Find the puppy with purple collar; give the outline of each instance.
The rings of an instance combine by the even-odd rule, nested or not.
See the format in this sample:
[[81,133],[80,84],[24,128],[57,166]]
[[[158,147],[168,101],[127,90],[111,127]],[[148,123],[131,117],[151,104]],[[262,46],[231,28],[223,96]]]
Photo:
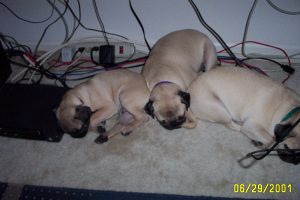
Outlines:
[[154,118],[155,117],[163,127],[170,130],[183,127],[186,128],[194,128],[197,124],[196,119],[189,110],[190,100],[189,94],[185,92],[192,80],[196,78],[202,71],[207,71],[216,66],[217,59],[216,56],[216,50],[210,39],[205,35],[197,30],[186,29],[169,33],[157,41],[151,51],[142,71],[148,87],[151,92],[149,101],[145,107],[145,111]]

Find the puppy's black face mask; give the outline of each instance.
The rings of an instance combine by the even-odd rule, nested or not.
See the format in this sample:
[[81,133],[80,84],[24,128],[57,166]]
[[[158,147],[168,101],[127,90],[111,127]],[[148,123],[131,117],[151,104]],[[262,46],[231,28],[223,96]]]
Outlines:
[[[167,111],[168,115],[165,119],[166,120],[158,120],[160,124],[160,125],[169,130],[171,130],[181,128],[182,124],[186,121],[185,113],[184,112],[182,116],[175,116],[175,113],[171,111]],[[190,94],[182,91],[178,91],[177,95],[180,97],[181,101],[181,103],[185,105],[187,111],[190,105]],[[153,118],[155,117],[153,103],[154,103],[153,100],[149,100],[149,102],[145,105],[144,109],[147,114],[148,114]]]
[[179,90],[178,95],[181,97],[181,101],[184,105],[185,103],[186,109],[187,111],[190,106],[190,94],[186,92],[180,91]]
[[180,116],[174,120],[168,122],[164,120],[160,121],[159,120],[160,125],[167,129],[168,130],[172,130],[181,128],[182,124],[186,121],[186,119],[185,115],[181,116]]
[[[300,163],[300,154],[299,150],[297,151],[290,149],[285,143],[284,147],[284,151],[279,151],[278,154],[279,158],[285,162],[291,163],[296,165]],[[277,124],[275,127],[274,134],[275,132],[276,139],[284,142],[284,140],[286,136],[285,132],[293,126],[290,124],[281,125],[283,124]]]
[[73,137],[76,138],[80,138],[84,137],[87,133],[89,128],[90,122],[90,118],[92,114],[90,107],[81,105],[80,105],[76,107],[74,119],[77,119],[81,121],[82,122],[82,126],[80,129],[74,130],[68,133]]
[[144,107],[145,112],[153,118],[154,118],[154,113],[153,102],[154,101],[150,100],[148,102]]

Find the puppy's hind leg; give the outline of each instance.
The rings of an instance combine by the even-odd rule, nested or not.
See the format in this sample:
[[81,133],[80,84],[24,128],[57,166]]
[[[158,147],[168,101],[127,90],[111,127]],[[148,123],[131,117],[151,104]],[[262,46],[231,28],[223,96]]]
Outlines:
[[201,90],[195,97],[191,103],[191,109],[197,117],[197,118],[201,120],[208,121],[216,123],[221,123],[227,127],[235,131],[240,131],[241,127],[238,123],[235,122],[223,103],[220,99],[209,91],[207,90]]
[[[121,132],[122,132],[122,134],[126,136],[127,135],[137,128],[149,120],[148,115],[147,116],[143,109],[136,107],[130,107],[126,109],[125,113],[120,117],[120,121],[119,122],[124,125]],[[131,117],[128,117],[129,116]]]
[[255,146],[262,148],[266,148],[273,144],[275,141],[273,137],[258,123],[253,120],[248,120],[247,122],[246,120],[241,128],[241,132],[245,134],[252,142]]

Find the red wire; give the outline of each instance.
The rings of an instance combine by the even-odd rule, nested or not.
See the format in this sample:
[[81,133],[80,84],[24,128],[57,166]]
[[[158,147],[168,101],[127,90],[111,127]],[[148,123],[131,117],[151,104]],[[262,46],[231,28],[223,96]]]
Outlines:
[[[245,63],[242,64],[245,65],[247,68],[256,70],[257,71],[263,74],[264,75],[268,76],[268,74],[259,68],[249,64]],[[222,59],[218,59],[222,62],[231,64],[235,64],[235,62],[234,61],[230,61]]]
[[[286,57],[288,61],[289,65],[290,66],[291,66],[291,62],[289,57],[285,50],[279,47],[271,45],[268,44],[255,41],[245,41],[244,43],[253,43],[258,44],[264,46],[265,46],[276,49],[282,52],[283,52],[283,53]],[[239,43],[231,46],[228,48],[233,48],[242,44],[243,42],[241,42]],[[216,53],[220,53],[225,51],[225,49],[221,50]]]
[[[279,50],[279,51],[283,52],[283,53],[288,61],[289,66],[291,67],[291,62],[289,57],[285,50],[279,47],[271,45],[268,44],[255,41],[245,41],[244,43],[251,43],[258,44],[264,46],[265,46]],[[289,79],[291,75],[289,73],[286,78],[282,81],[283,84]],[[233,48],[237,46],[242,44],[243,42],[241,42],[239,43],[231,46],[228,48]],[[221,50],[216,53],[220,53],[225,51],[225,49]],[[265,72],[264,74],[266,74]],[[224,63],[224,60],[223,61]]]

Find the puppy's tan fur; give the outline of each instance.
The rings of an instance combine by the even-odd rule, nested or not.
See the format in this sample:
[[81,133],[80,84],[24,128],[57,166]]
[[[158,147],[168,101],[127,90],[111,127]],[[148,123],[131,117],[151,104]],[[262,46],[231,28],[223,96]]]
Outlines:
[[[234,130],[242,132],[252,140],[261,142],[263,145],[260,147],[267,147],[275,142],[274,132],[276,124],[293,124],[300,116],[299,112],[295,114],[287,121],[281,122],[282,118],[294,108],[300,105],[300,97],[292,90],[275,81],[265,76],[247,69],[235,67],[220,67],[207,72],[200,76],[192,82],[188,90],[191,96],[191,109],[193,113],[198,119],[221,123]],[[300,125],[298,125],[290,136],[282,143],[291,149],[300,149]]]
[[75,131],[82,127],[82,121],[74,118],[75,110],[78,105],[81,105],[89,107],[93,113],[91,116],[89,130],[94,132],[102,122],[116,114],[123,109],[131,115],[132,119],[121,120],[109,131],[104,134],[109,137],[115,134],[123,132],[124,133],[130,132],[148,120],[148,116],[143,109],[149,98],[150,94],[144,79],[140,74],[123,69],[100,73],[91,79],[83,83],[68,91],[64,96],[56,112],[59,123],[60,122],[61,126],[66,132]]
[[163,37],[154,45],[142,71],[142,74],[145,78],[147,85],[151,92],[150,100],[153,101],[154,114],[158,121],[171,122],[181,116],[185,115],[187,119],[186,122],[182,126],[186,128],[194,128],[196,124],[196,120],[191,116],[189,111],[186,111],[185,106],[178,95],[178,91],[185,91],[193,79],[196,78],[200,71],[203,70],[207,71],[216,66],[216,51],[214,46],[207,36],[197,30],[185,29],[170,33]]

